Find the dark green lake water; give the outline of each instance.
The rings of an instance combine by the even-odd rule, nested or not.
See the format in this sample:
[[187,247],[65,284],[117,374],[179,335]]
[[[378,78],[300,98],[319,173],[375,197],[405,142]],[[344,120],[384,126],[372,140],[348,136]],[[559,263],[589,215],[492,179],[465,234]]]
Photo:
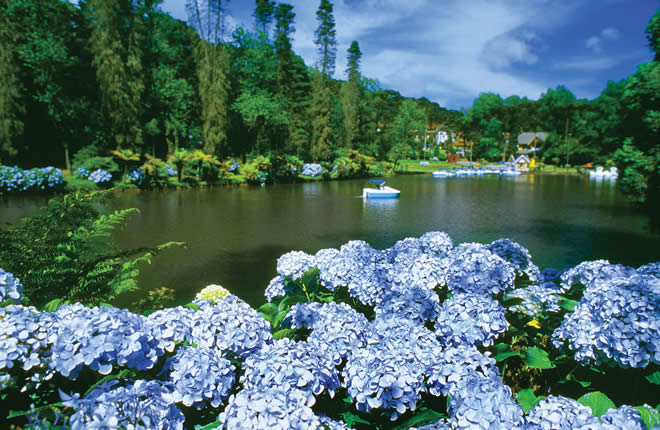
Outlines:
[[[212,283],[221,284],[254,306],[263,303],[263,291],[275,273],[277,257],[290,250],[302,250],[313,254],[321,248],[338,247],[350,240],[361,239],[379,249],[385,248],[406,237],[418,237],[428,231],[446,231],[456,242],[488,242],[505,236],[527,247],[539,267],[569,268],[582,261],[603,258],[612,262],[636,266],[660,259],[660,233],[652,231],[650,217],[629,205],[611,182],[595,182],[579,176],[526,175],[518,177],[491,176],[435,179],[428,175],[390,177],[387,184],[401,190],[401,198],[394,200],[363,200],[360,196],[366,181],[357,180],[258,187],[218,187],[210,189],[178,190],[119,194],[114,203],[115,208],[138,207],[141,212],[117,236],[120,245],[126,247],[153,245],[171,240],[187,242],[187,248],[168,250],[143,269],[140,280],[144,289],[166,286],[175,290],[179,301],[189,300],[203,287]],[[33,197],[12,197],[0,202],[0,222],[12,221],[46,200]],[[118,304],[125,305],[139,297],[138,293],[125,296]]]

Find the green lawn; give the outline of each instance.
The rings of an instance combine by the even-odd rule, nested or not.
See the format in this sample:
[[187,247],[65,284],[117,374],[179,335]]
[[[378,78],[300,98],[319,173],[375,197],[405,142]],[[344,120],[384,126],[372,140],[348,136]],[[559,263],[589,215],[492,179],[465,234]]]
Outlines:
[[[450,163],[445,161],[414,160],[413,160],[400,160],[395,171],[400,173],[402,169],[406,172],[431,172],[440,169],[450,169],[465,168],[466,166],[459,164]],[[429,166],[422,166],[418,163],[421,161],[428,161]]]

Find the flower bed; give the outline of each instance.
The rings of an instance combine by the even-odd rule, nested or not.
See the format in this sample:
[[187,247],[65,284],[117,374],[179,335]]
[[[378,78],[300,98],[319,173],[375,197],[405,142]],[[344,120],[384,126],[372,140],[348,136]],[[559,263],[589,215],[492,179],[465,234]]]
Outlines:
[[64,305],[49,313],[16,304],[23,288],[11,274],[0,271],[0,298],[7,301],[0,309],[0,393],[4,397],[0,412],[12,423],[37,427],[48,422],[86,428],[103,423],[110,427],[153,428],[289,428],[416,428],[635,429],[660,425],[657,402],[660,356],[660,263],[652,263],[635,269],[602,261],[585,262],[563,273],[535,266],[527,249],[505,238],[486,244],[454,244],[448,234],[433,232],[397,242],[393,247],[379,251],[360,241],[352,241],[337,249],[324,249],[312,255],[294,250],[278,259],[277,274],[265,291],[268,302],[257,311],[219,285],[208,286],[189,306],[163,309],[144,316],[111,307],[88,308],[78,304]]
[[11,167],[0,165],[0,195],[4,193],[9,194],[24,192],[58,191],[64,189],[64,183],[62,171],[54,167],[36,168],[24,170],[16,166]]

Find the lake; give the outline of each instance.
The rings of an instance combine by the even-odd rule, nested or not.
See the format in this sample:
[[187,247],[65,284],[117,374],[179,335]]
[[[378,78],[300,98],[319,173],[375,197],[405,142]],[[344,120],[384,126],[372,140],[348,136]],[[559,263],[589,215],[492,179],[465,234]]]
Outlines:
[[[144,267],[140,279],[143,290],[164,286],[176,290],[178,302],[188,301],[206,285],[213,283],[222,285],[255,307],[264,302],[263,291],[275,273],[277,257],[289,251],[299,249],[313,254],[321,248],[338,247],[350,240],[364,240],[377,249],[383,249],[406,237],[418,237],[428,231],[446,231],[457,243],[468,242],[486,243],[502,237],[508,237],[526,247],[539,267],[569,268],[582,261],[603,258],[612,262],[635,266],[660,260],[660,234],[651,228],[649,216],[629,204],[610,181],[595,182],[581,176],[525,175],[518,177],[483,176],[479,177],[434,178],[429,175],[396,176],[388,179],[388,185],[401,190],[401,198],[392,200],[363,200],[360,193],[367,181],[358,180],[276,185],[261,187],[236,186],[152,192],[119,193],[113,204],[114,208],[138,207],[140,212],[116,237],[122,247],[153,245],[171,240],[187,242],[187,248],[168,250],[154,259],[154,264]],[[45,197],[13,196],[0,201],[0,222],[13,221],[35,207],[45,203]],[[126,305],[145,293],[136,291],[121,298],[116,305]]]

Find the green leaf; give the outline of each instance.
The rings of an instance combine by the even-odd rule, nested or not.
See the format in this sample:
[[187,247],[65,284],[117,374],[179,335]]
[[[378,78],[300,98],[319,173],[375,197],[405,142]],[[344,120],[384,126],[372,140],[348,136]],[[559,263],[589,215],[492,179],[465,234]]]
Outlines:
[[190,303],[183,305],[184,308],[188,308],[192,309],[196,311],[200,310],[200,309],[196,304],[192,303]]
[[135,376],[135,372],[128,369],[124,369],[116,374],[110,374],[102,378],[91,386],[84,394],[83,397],[87,395],[96,388],[105,382],[116,379],[127,379]]
[[601,392],[595,391],[584,395],[578,399],[578,402],[585,406],[590,407],[594,416],[599,417],[606,413],[608,409],[616,408],[614,402]]
[[531,388],[530,388],[519,391],[516,397],[516,399],[526,414],[530,410],[539,402],[545,398],[544,396],[536,396],[534,392]]
[[534,348],[529,348],[525,351],[526,359],[526,365],[531,368],[542,369],[548,369],[556,367],[551,361],[549,357],[547,352],[539,348],[533,347]]
[[420,408],[412,417],[399,425],[393,428],[392,430],[404,430],[421,425],[434,423],[443,418],[447,416],[431,409],[425,408]]
[[578,303],[578,301],[570,299],[566,297],[559,295],[555,295],[560,298],[559,306],[564,309],[570,312],[573,312],[575,307]]
[[520,351],[508,351],[510,352],[505,352],[492,356],[492,358],[496,360],[496,362],[504,361],[505,360],[511,357],[518,356],[518,357],[522,357],[522,352]]
[[278,328],[283,320],[286,316],[288,313],[290,309],[287,307],[286,309],[276,315],[272,323],[273,328]]
[[320,274],[320,270],[318,268],[314,267],[309,270],[303,274],[300,280],[301,283],[306,286],[310,286],[316,279],[319,275]]
[[632,408],[636,410],[640,413],[643,422],[647,429],[651,429],[655,428],[660,425],[660,414],[658,411],[651,408],[647,406],[637,406]]
[[344,421],[348,427],[355,427],[355,424],[358,423],[363,424],[372,425],[372,423],[361,418],[357,415],[354,414],[350,412],[345,412],[341,414],[343,421]]
[[273,339],[280,339],[291,336],[295,331],[296,330],[288,329],[282,329],[277,331],[272,335]]
[[271,303],[266,303],[257,308],[258,312],[269,315],[277,313],[278,309],[278,308],[275,304]]
[[575,382],[579,384],[583,387],[585,388],[589,387],[592,383],[591,381],[583,381],[576,378],[573,374],[570,374],[565,377],[566,381],[571,381]]
[[196,425],[195,430],[208,430],[216,428],[220,428],[218,427],[222,426],[223,422],[222,422],[218,420],[215,421],[210,423],[203,426],[197,426]]
[[512,345],[505,343],[498,343],[494,345],[493,344],[493,349],[496,354],[497,354],[510,351],[510,346]]
[[660,385],[660,371],[657,371],[645,377],[649,382],[656,385]]

